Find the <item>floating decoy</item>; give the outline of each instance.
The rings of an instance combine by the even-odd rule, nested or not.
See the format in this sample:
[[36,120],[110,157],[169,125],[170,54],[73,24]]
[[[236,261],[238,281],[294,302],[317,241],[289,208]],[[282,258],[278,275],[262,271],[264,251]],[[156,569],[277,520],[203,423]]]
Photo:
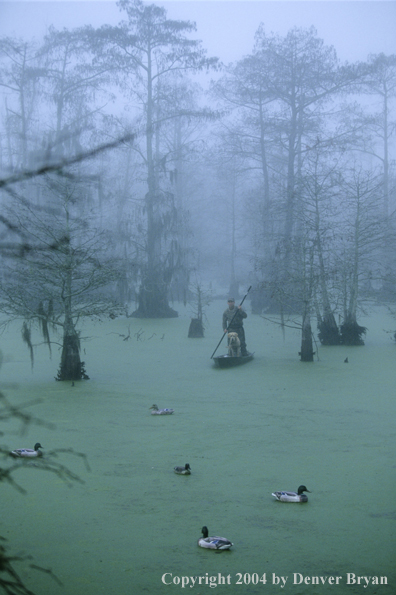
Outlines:
[[174,413],[174,409],[168,408],[159,409],[157,405],[153,404],[149,409],[152,409],[151,414],[152,415],[169,415]]
[[346,357],[344,361],[344,363],[348,363],[348,357]]
[[191,468],[189,464],[187,462],[184,467],[180,466],[178,466],[174,467],[174,471],[176,474],[187,475],[191,474]]
[[310,492],[304,485],[300,485],[297,492],[278,491],[271,494],[277,499],[282,502],[299,503],[304,503],[308,502],[308,498],[303,492]]
[[220,550],[226,550],[230,549],[233,543],[227,539],[223,537],[217,536],[208,536],[208,529],[205,525],[202,530],[203,537],[198,539],[198,545],[204,548]]
[[43,456],[41,451],[40,448],[43,448],[40,443],[36,443],[34,447],[34,449],[17,449],[13,450],[10,454],[15,457],[30,457],[30,458]]

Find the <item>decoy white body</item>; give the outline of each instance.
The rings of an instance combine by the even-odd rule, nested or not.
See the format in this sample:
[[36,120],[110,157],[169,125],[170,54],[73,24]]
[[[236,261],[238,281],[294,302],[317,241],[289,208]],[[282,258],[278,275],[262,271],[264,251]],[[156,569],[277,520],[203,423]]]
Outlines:
[[191,474],[191,468],[189,464],[187,462],[184,467],[180,466],[178,466],[174,467],[174,471],[176,474],[187,475]]
[[202,529],[203,538],[198,539],[197,543],[201,547],[209,549],[222,550],[226,550],[230,549],[233,543],[227,539],[223,537],[217,536],[208,536],[208,530],[205,525]]
[[308,502],[308,498],[303,492],[310,492],[304,485],[300,485],[297,492],[279,491],[272,493],[272,494],[277,500],[282,502],[297,503],[304,503]]
[[36,443],[34,447],[34,449],[17,449],[13,450],[10,454],[15,457],[26,457],[31,458],[38,457],[42,456],[42,453],[40,449],[42,447],[40,443]]
[[153,405],[149,408],[152,409],[151,414],[152,415],[169,415],[174,413],[174,409],[168,408],[159,409],[157,405]]

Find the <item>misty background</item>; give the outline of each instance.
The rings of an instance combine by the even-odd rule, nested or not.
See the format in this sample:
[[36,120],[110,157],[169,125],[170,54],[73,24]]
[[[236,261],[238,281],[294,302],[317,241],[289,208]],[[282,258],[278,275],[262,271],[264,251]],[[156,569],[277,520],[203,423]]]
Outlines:
[[[196,317],[202,318],[204,301],[230,293],[239,300],[250,285],[252,313],[299,314],[309,362],[312,357],[311,319],[314,315],[322,344],[361,344],[366,330],[357,323],[366,303],[395,301],[395,96],[396,66],[394,30],[395,3],[387,2],[172,2],[148,4],[123,0],[118,2],[2,2],[1,152],[4,258],[1,310],[12,318],[22,318],[26,325],[24,338],[29,346],[32,323],[38,322],[49,342],[46,325],[54,325],[73,338],[78,352],[76,324],[81,317],[123,313],[144,318],[178,316],[172,302],[194,303]],[[48,258],[47,250],[55,250],[57,258]]]
[[[320,37],[329,45],[335,45],[340,60],[365,60],[370,53],[381,53],[391,54],[395,52],[394,25],[396,18],[395,2],[389,1],[330,1],[322,0],[316,1],[226,0],[170,0],[155,4],[166,8],[169,18],[195,21],[197,25],[197,38],[202,40],[209,53],[217,56],[226,63],[241,58],[252,50],[254,35],[260,23],[264,22],[267,33],[274,32],[285,35],[290,28],[315,26]],[[0,29],[2,35],[14,35],[29,38],[43,35],[51,24],[57,27],[74,27],[87,24],[97,27],[105,23],[116,25],[122,17],[115,2],[101,1],[56,1],[14,0],[13,2],[0,1],[1,18]]]

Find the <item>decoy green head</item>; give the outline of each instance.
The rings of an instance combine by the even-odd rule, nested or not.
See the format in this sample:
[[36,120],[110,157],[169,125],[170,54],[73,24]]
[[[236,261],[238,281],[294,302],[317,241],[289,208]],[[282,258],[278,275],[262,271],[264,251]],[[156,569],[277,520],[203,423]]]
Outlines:
[[306,488],[306,486],[304,485],[300,485],[302,486],[299,486],[297,494],[300,495],[304,492],[312,493]]
[[43,448],[40,443],[36,443],[34,447],[35,452],[36,451],[40,448]]

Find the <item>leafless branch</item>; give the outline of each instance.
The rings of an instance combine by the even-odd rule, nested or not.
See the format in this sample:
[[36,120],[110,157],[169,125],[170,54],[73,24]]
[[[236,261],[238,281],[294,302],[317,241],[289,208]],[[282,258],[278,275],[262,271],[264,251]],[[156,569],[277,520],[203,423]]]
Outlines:
[[5,188],[10,185],[24,181],[49,173],[59,171],[66,167],[70,166],[95,156],[103,152],[117,147],[124,143],[129,143],[134,140],[136,135],[133,132],[111,142],[103,144],[89,151],[77,154],[75,157],[57,161],[53,163],[49,163],[41,167],[16,173],[6,178],[0,179],[0,189]]

